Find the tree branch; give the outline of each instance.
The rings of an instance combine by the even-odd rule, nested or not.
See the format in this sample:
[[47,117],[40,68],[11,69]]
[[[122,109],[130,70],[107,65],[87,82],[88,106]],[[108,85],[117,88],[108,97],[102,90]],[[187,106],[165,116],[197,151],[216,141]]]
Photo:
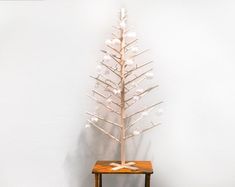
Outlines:
[[96,94],[105,99],[107,99],[107,97],[97,91],[93,89],[92,92]]
[[[152,126],[146,128],[140,131],[139,134],[143,134],[142,133],[147,131],[155,127],[160,125],[162,123],[154,124],[152,122]],[[124,138],[127,139],[131,138],[137,135],[131,134],[129,135],[128,135]]]
[[113,84],[113,87],[118,87],[118,84],[115,82],[109,79],[109,78],[102,74],[98,75],[103,78],[105,83],[109,83],[108,84],[110,83],[110,85]]
[[127,89],[126,94],[133,89],[137,87],[138,83],[139,84],[147,78],[145,77],[143,77],[143,78],[137,81],[136,83],[137,84],[129,88],[125,88]]
[[[138,123],[140,120],[144,118],[144,116],[142,116],[140,117],[133,122],[129,125],[126,127],[125,131],[126,131],[131,127]],[[154,107],[150,109],[147,111],[150,112],[154,109]]]
[[87,112],[86,113],[86,114],[97,118],[100,120],[115,126],[122,127],[120,125],[111,121],[105,119],[97,115]]
[[104,66],[116,75],[120,78],[122,77],[111,67],[102,62],[100,63]]
[[134,58],[150,50],[148,49],[147,49],[143,51],[130,57],[130,58]]
[[126,119],[130,118],[140,113],[152,108],[155,107],[160,104],[164,102],[161,102],[163,101],[156,103],[150,106],[140,110],[130,115],[125,118]]
[[[134,96],[142,96],[146,94],[146,93],[151,91],[159,86],[160,85],[157,85],[153,86],[143,91],[143,92],[136,95]],[[126,100],[124,101],[127,102],[133,99],[133,97],[131,97]]]
[[101,50],[101,52],[102,52],[109,55],[109,56],[119,64],[121,63],[117,60],[120,59],[120,58],[113,54],[108,53],[106,50]]
[[153,68],[149,69],[148,71],[146,71],[143,73],[139,75],[133,79],[127,82],[126,81],[126,85],[130,84],[130,83],[143,76],[147,73],[153,70]]
[[116,38],[121,39],[114,33],[111,34]]
[[119,51],[111,46],[109,45],[106,46],[108,47],[120,55],[120,51]]
[[88,95],[88,97],[92,99],[104,107],[110,111],[115,113],[120,116],[120,113],[116,111],[112,108],[108,106],[105,105],[104,102],[98,100],[98,99]]
[[107,86],[113,88],[111,89],[115,89],[113,86],[100,79],[96,77],[90,76],[92,78],[98,81],[99,82],[100,82],[106,85]]
[[136,39],[132,41],[124,46],[123,49],[127,48],[129,46],[137,41],[139,39]]
[[135,67],[135,68],[130,70],[126,72],[125,77],[128,77],[130,75],[132,75],[130,74],[137,70],[143,67],[152,63],[153,63],[153,61],[149,61],[151,62],[148,62],[140,66]]
[[91,125],[95,127],[106,135],[120,143],[120,140],[119,139],[115,137],[111,134],[105,130],[94,123],[92,121],[88,120],[87,120]]

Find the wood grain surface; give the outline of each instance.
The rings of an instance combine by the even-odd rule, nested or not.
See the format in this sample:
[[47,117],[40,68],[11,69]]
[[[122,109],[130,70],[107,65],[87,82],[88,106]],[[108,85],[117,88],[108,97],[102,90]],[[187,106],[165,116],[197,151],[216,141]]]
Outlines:
[[151,161],[128,161],[131,162],[135,162],[136,164],[137,165],[133,165],[139,169],[135,171],[128,169],[125,168],[115,171],[112,170],[112,166],[110,166],[110,163],[122,163],[119,161],[97,161],[94,166],[92,170],[92,173],[95,174],[152,174],[153,172]]

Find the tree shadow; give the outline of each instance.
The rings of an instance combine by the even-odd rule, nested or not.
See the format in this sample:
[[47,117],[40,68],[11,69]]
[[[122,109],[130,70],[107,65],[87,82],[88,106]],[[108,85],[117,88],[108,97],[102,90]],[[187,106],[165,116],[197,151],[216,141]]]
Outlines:
[[92,169],[93,166],[97,160],[103,160],[118,159],[117,143],[113,141],[109,141],[111,140],[93,128],[84,129],[80,132],[77,143],[76,149],[69,151],[65,159],[64,165],[65,171],[68,181],[69,187],[86,187],[93,186],[93,182]]
[[[118,143],[110,139],[103,134],[92,128],[81,130],[78,138],[77,145],[76,149],[69,151],[65,159],[64,165],[65,171],[68,181],[69,187],[90,187],[94,185],[94,177],[91,172],[93,166],[97,160],[120,160],[120,147]],[[104,186],[109,186],[116,187],[120,186],[125,187],[134,187],[143,186],[144,182],[144,175],[103,175],[103,182]],[[132,160],[144,160],[148,158],[148,153],[151,146],[150,141],[147,145],[142,141],[143,137],[142,135],[131,140],[127,143],[127,159]]]

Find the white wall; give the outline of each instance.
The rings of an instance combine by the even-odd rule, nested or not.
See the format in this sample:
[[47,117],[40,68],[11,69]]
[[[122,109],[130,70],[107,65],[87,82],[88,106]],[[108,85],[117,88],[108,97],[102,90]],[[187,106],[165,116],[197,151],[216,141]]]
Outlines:
[[[235,187],[235,126],[234,122],[235,90],[234,84],[235,74],[235,28],[234,24],[235,14],[235,2],[231,0],[190,0],[186,1],[174,0],[149,0],[141,1],[127,0],[120,3],[114,0],[90,1],[75,0],[39,1],[0,1],[0,187],[85,187],[92,186],[93,178],[90,170],[96,159],[119,159],[115,151],[116,145],[104,136],[91,129],[84,130],[85,117],[83,112],[92,107],[86,96],[93,84],[88,75],[94,72],[97,63],[102,56],[99,51],[103,46],[103,41],[110,36],[112,26],[115,22],[120,4],[124,5],[129,11],[130,22],[137,32],[140,39],[140,46],[152,49],[150,54],[155,61],[155,69],[156,79],[161,86],[156,95],[157,99],[165,100],[163,107],[165,111],[162,121],[163,125],[142,137],[137,138],[130,143],[135,146],[129,152],[129,159],[149,159],[153,161],[155,173],[152,178],[152,186],[163,187]],[[123,186],[127,187],[136,186],[143,186],[143,178],[111,176],[104,178],[104,185],[114,187]],[[153,94],[151,99],[156,99]]]

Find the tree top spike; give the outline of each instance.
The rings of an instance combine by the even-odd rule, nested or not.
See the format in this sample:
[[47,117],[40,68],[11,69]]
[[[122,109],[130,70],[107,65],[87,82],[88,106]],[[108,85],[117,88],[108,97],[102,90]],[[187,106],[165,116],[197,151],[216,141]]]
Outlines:
[[126,16],[126,12],[125,8],[121,8],[120,12],[121,18],[122,19]]

